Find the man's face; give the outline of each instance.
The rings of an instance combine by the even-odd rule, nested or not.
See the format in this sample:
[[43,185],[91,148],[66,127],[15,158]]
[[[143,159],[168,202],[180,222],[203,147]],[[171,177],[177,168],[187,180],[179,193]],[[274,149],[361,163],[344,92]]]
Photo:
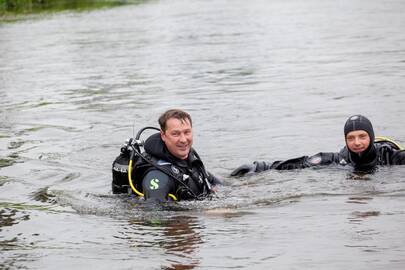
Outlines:
[[188,119],[184,119],[180,120],[175,118],[169,118],[166,123],[166,131],[160,131],[161,137],[170,153],[174,156],[182,160],[187,158],[191,148],[193,141],[192,127]]
[[363,130],[356,130],[348,133],[346,137],[346,143],[349,150],[355,153],[359,154],[366,150],[369,147],[370,143],[370,138],[367,132]]

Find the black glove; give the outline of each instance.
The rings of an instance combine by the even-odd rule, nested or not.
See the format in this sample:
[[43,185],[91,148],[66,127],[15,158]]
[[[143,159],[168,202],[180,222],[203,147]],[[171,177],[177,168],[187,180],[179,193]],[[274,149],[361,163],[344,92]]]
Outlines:
[[246,174],[255,172],[256,170],[257,164],[255,163],[251,164],[245,164],[240,166],[231,172],[231,176],[242,176]]
[[240,166],[233,171],[231,172],[231,176],[242,176],[246,174],[252,174],[252,173],[265,171],[271,169],[271,164],[268,163],[263,161],[256,161],[252,163],[254,164],[245,164]]
[[280,170],[286,170],[301,169],[317,165],[319,165],[322,160],[322,155],[318,154],[311,157],[305,156],[290,159],[283,161],[276,161],[271,165],[271,169]]

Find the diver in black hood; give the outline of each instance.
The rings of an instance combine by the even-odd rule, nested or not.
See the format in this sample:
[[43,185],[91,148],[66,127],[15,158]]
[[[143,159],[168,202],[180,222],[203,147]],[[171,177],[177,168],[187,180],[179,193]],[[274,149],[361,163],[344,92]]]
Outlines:
[[354,115],[347,120],[344,127],[344,132],[346,144],[345,150],[349,163],[353,165],[354,168],[358,170],[365,171],[373,170],[378,163],[378,159],[377,148],[375,143],[370,143],[375,141],[374,129],[370,121],[365,117],[361,115]]
[[252,164],[247,164],[237,167],[231,174],[231,176],[241,176],[250,173],[262,172],[270,169],[281,170],[299,169],[316,166],[336,164],[345,166],[349,165],[353,167],[356,172],[373,172],[377,165],[405,165],[405,150],[395,142],[387,138],[379,137],[375,138],[373,126],[370,121],[365,116],[359,115],[353,115],[345,122],[344,131],[346,146],[339,152],[321,152],[312,156],[304,156],[283,161],[276,161],[272,163],[261,161],[256,161]]
[[[206,198],[214,192],[214,186],[221,183],[221,181],[205,169],[204,165],[196,151],[192,147],[193,140],[192,123],[191,117],[187,112],[177,109],[173,109],[165,112],[159,117],[160,132],[152,135],[146,140],[144,144],[139,140],[140,135],[144,129],[157,129],[148,127],[141,130],[138,134],[135,139],[130,139],[126,145],[121,149],[121,153],[115,160],[112,167],[113,178],[112,185],[112,190],[114,194],[121,193],[134,193],[145,198],[146,200],[157,201],[198,199],[197,200]],[[140,146],[143,146],[144,152],[141,153]]]

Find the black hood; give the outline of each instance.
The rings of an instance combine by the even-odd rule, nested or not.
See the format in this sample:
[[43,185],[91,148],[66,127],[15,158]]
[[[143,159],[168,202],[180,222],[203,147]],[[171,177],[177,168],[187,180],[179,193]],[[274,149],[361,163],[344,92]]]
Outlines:
[[344,127],[345,143],[346,141],[346,137],[349,132],[357,130],[363,130],[367,132],[370,138],[370,144],[368,148],[363,152],[358,154],[353,152],[349,150],[346,142],[346,146],[349,156],[349,160],[357,170],[367,171],[372,169],[376,166],[377,162],[377,151],[374,144],[375,137],[373,127],[369,119],[364,116],[360,115],[352,115],[346,122]]
[[147,153],[157,158],[167,160],[169,153],[162,139],[161,138],[160,133],[156,133],[152,135],[145,141],[144,148]]
[[375,138],[374,131],[373,127],[369,119],[364,116],[360,115],[352,115],[346,122],[344,127],[344,131],[345,139],[349,132],[359,130],[363,130],[367,132],[370,138],[370,142],[374,142]]

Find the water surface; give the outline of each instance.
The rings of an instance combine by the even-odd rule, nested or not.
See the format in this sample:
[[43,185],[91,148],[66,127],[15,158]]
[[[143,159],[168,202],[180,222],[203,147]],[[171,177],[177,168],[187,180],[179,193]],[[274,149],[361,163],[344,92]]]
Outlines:
[[[34,19],[0,24],[0,266],[5,269],[61,269],[84,268],[111,269],[270,269],[371,269],[402,269],[405,262],[405,188],[403,167],[383,168],[373,175],[354,177],[348,169],[330,168],[283,172],[268,172],[238,179],[228,178],[229,172],[238,165],[256,160],[274,160],[326,151],[338,151],[343,145],[343,125],[348,116],[360,112],[372,120],[377,134],[392,137],[405,145],[405,131],[403,127],[405,67],[405,3],[401,1],[319,1],[263,1],[205,1],[163,0],[88,12],[63,12]],[[153,208],[136,200],[110,194],[111,163],[119,151],[120,144],[144,126],[157,125],[157,118],[165,109],[179,107],[190,112],[193,118],[195,147],[211,172],[223,178],[226,184],[213,201],[187,202]]]

